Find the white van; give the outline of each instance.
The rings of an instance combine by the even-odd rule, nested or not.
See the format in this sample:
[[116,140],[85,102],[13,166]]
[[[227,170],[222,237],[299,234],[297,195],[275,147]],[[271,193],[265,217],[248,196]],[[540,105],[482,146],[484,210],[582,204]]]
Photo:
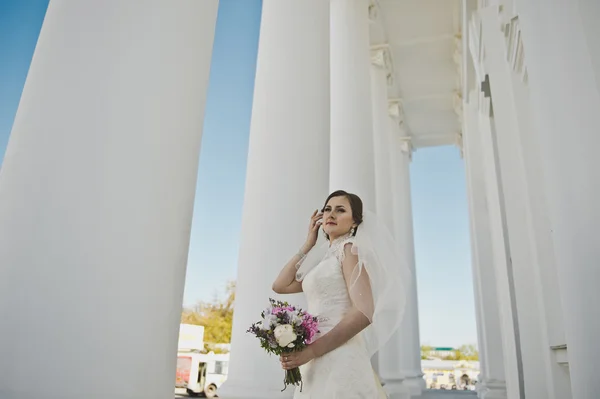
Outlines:
[[198,396],[202,394],[209,398],[216,397],[218,388],[223,384],[227,377],[229,360],[229,354],[215,354],[211,352],[207,354],[196,351],[178,351],[175,392],[175,394],[183,394],[187,393],[190,396]]

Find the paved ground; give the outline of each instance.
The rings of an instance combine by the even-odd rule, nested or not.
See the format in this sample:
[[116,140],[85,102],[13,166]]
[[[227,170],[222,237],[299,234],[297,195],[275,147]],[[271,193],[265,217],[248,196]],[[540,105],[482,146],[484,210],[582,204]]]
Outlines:
[[[440,390],[426,390],[423,394],[420,399],[473,399],[477,397],[476,392],[472,391],[462,391]],[[175,398],[177,399],[186,398],[190,398],[185,395],[176,395]]]
[[441,390],[425,390],[421,398],[422,399],[472,399],[477,397],[477,393],[474,391],[463,391]]

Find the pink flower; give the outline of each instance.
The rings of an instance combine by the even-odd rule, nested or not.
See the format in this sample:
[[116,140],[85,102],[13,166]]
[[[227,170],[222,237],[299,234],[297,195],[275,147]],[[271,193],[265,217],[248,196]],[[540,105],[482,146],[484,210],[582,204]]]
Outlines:
[[307,314],[304,318],[302,325],[306,332],[306,334],[305,343],[308,344],[312,343],[315,336],[318,331],[318,324],[313,317]]

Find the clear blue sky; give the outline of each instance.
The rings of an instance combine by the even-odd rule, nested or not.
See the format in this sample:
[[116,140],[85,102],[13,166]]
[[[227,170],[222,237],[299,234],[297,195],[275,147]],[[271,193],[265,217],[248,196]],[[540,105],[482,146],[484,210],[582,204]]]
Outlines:
[[[226,281],[235,278],[236,274],[253,86],[260,19],[261,0],[221,0],[217,25],[198,178],[198,186],[193,223],[185,296],[185,304],[211,299],[216,294],[220,294]],[[453,345],[476,342],[467,209],[464,168],[457,149],[452,147],[419,149],[414,155],[411,172],[421,331],[422,343],[436,345]],[[47,5],[49,0],[2,0],[0,4],[0,165],[2,160],[26,76]]]

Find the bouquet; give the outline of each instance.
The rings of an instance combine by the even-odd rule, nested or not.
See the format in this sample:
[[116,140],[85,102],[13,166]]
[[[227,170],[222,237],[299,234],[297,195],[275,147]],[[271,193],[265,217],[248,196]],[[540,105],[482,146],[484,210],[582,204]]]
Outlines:
[[[269,299],[271,305],[261,313],[261,320],[254,324],[246,331],[255,335],[260,341],[260,345],[270,354],[280,355],[303,350],[308,344],[312,343],[315,336],[318,332],[318,322],[317,317],[312,316],[301,309],[290,305],[286,302]],[[285,371],[284,386],[283,391],[291,384],[302,387],[302,379],[299,367]]]

